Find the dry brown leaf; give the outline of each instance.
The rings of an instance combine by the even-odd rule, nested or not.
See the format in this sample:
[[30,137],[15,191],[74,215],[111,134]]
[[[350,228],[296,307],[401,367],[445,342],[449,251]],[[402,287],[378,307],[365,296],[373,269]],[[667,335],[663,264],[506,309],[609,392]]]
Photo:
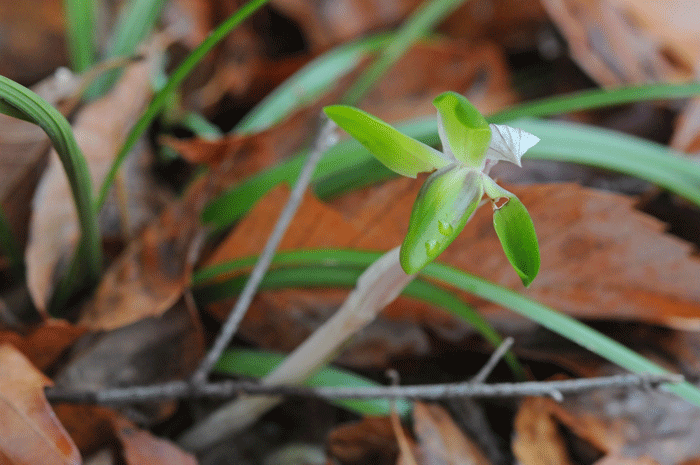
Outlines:
[[484,114],[493,113],[516,101],[510,83],[510,75],[505,54],[500,46],[490,42],[473,42],[462,40],[440,38],[417,43],[394,65],[361,102],[360,106],[366,111],[387,121],[398,121],[435,114],[435,108],[432,103],[435,96],[449,90],[465,94],[474,105]]
[[51,381],[35,368],[31,364],[19,351],[9,344],[1,344],[0,349],[0,364],[3,373],[0,380],[0,461],[4,464],[81,464],[81,459],[78,450],[57,418],[45,398],[44,387],[51,385]]
[[[15,236],[22,246],[26,241],[26,231],[31,211],[26,207],[30,202],[36,185],[46,164],[46,156],[49,145],[48,137],[40,127],[31,123],[0,114],[0,200],[3,210],[11,225]],[[32,86],[32,90],[65,114],[74,108],[76,104],[60,105],[61,101],[73,96],[82,79],[65,68],[60,68],[52,75]]]
[[604,457],[594,463],[594,465],[658,465],[658,462],[650,458],[645,456],[637,458],[632,458],[620,456],[615,454],[611,454]]
[[57,404],[53,408],[58,418],[72,438],[82,455],[86,457],[109,444],[113,438],[111,423],[111,419],[119,414],[115,411],[108,408],[94,405],[66,404]]
[[[492,224],[492,214],[489,208],[481,208],[464,231],[441,257],[441,261],[521,292],[560,311],[588,319],[609,319],[688,327],[699,323],[700,296],[695,277],[700,275],[700,262],[689,244],[664,233],[664,223],[633,209],[634,199],[622,195],[602,192],[570,184],[511,187],[529,209],[539,235],[542,263],[540,274],[531,287],[525,290],[502,252]],[[307,196],[279,249],[332,247],[388,250],[401,242],[405,234],[412,205],[422,181],[403,178],[347,195],[333,202],[334,209]],[[343,293],[319,293],[315,291],[289,290],[281,292],[264,292],[250,309],[241,328],[242,335],[265,347],[277,350],[291,350],[342,301]],[[465,323],[446,313],[402,297],[386,308],[380,319],[405,323],[383,337],[384,342],[367,347],[345,363],[379,362],[392,355],[388,350],[403,354],[429,349],[414,337],[409,344],[404,333],[410,328],[422,332],[416,325],[423,325],[457,342],[471,332]],[[207,264],[217,263],[260,252],[286,197],[275,190],[261,200],[224,241]],[[512,313],[471,296],[463,295],[467,301],[486,311],[496,325],[512,330],[515,320]],[[211,308],[221,318],[230,310],[230,305],[222,304]],[[392,343],[394,331],[403,343]]]
[[338,463],[342,465],[360,465],[370,463],[374,465],[395,465],[399,451],[389,417],[364,417],[361,421],[338,426],[328,434],[326,439],[328,455]]
[[[80,321],[92,329],[113,329],[133,323],[141,319],[161,315],[180,299],[184,289],[189,283],[192,267],[197,258],[206,227],[199,222],[202,210],[209,200],[222,192],[236,180],[293,153],[307,136],[314,130],[320,109],[318,105],[297,113],[281,124],[261,133],[245,137],[228,137],[211,156],[203,157],[215,165],[210,174],[202,177],[192,184],[182,200],[172,204],[135,239],[105,273],[93,300],[85,309]],[[190,147],[193,152],[210,149],[211,145],[205,142],[181,143],[171,142],[179,148]]]
[[566,448],[565,442],[550,412],[542,406],[549,400],[541,398],[526,398],[521,404],[515,419],[512,446],[513,452],[518,461],[524,465],[568,465],[572,463]]
[[547,21],[547,17],[540,1],[532,0],[525,0],[519,1],[516,8],[510,0],[493,0],[489,1],[471,1],[465,2],[443,22],[439,29],[453,37],[465,37],[471,39],[484,39],[491,40],[512,49],[519,50],[536,48],[536,43],[543,26]]
[[180,302],[162,316],[142,319],[130,325],[103,333],[88,335],[75,345],[69,356],[69,361],[55,377],[56,385],[62,388],[87,389],[97,390],[111,387],[149,384],[183,378],[193,370],[203,353],[203,336],[197,315],[190,311],[184,303]]
[[[167,35],[159,35],[154,37],[146,52],[148,58],[133,64],[127,68],[122,78],[108,95],[86,106],[77,117],[74,129],[76,139],[86,158],[90,171],[94,189],[98,190],[110,167],[114,156],[120,147],[134,122],[142,112],[152,95],[150,76],[158,65],[158,56],[170,39]],[[79,225],[71,193],[64,171],[56,153],[52,151],[49,160],[49,165],[40,182],[33,199],[33,211],[29,234],[29,241],[25,255],[27,271],[27,284],[36,308],[45,310],[51,295],[56,277],[60,275],[72,254],[79,235]]]
[[114,416],[111,421],[114,432],[122,447],[121,453],[126,465],[194,465],[198,463],[196,458],[169,441],[154,436],[147,431],[141,429],[122,416]]
[[64,320],[52,320],[47,320],[31,331],[28,335],[24,336],[12,331],[0,331],[0,344],[10,343],[26,356],[34,366],[41,370],[46,370],[86,331],[85,327],[73,325]]
[[491,463],[476,444],[462,432],[460,428],[456,425],[446,410],[436,404],[429,404],[415,401],[413,410],[414,428],[420,449],[420,458],[417,462],[425,464],[486,465]]
[[317,51],[362,35],[370,31],[398,23],[420,4],[420,0],[396,0],[379,2],[351,0],[339,0],[328,4],[322,1],[302,2],[291,0],[274,0],[270,3],[284,14],[298,23],[311,49]]
[[641,1],[637,0],[547,0],[543,2],[548,13],[568,40],[570,50],[573,57],[588,74],[599,83],[606,86],[624,83],[640,83],[658,81],[676,81],[693,79],[700,63],[700,26],[696,20],[700,12],[700,5],[696,2],[678,2],[671,4],[662,0]]
[[0,43],[0,74],[26,85],[31,85],[53,72],[56,68],[67,64],[68,60],[65,39],[63,15],[63,2],[59,0],[49,0],[38,2],[20,3],[9,0],[1,0],[0,5],[0,27],[3,39]]
[[[697,445],[700,441],[700,411],[684,400],[670,394],[658,391],[645,391],[633,389],[606,389],[567,397],[561,404],[549,399],[540,399],[538,409],[565,427],[574,435],[597,449],[609,455],[634,459],[638,458],[642,463],[657,461],[662,464],[674,464],[699,458]],[[598,374],[610,374],[610,370]]]

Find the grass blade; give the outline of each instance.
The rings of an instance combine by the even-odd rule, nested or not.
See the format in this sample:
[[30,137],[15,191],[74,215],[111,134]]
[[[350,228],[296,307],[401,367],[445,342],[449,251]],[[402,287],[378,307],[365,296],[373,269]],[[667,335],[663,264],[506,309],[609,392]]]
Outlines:
[[380,55],[363,73],[353,84],[343,97],[340,103],[347,105],[354,105],[360,100],[381,76],[419,39],[429,32],[466,0],[429,0],[422,3],[397,32],[386,48],[382,50]]
[[82,235],[78,249],[82,268],[86,273],[87,283],[95,282],[101,272],[102,252],[96,213],[93,208],[91,179],[86,161],[74,137],[70,124],[56,109],[32,91],[0,75],[0,101],[25,115],[24,119],[41,127],[50,139],[61,161],[69,182],[77,212]]
[[584,110],[600,108],[642,101],[685,98],[700,95],[700,83],[686,83],[684,84],[649,84],[621,87],[614,89],[595,89],[542,99],[532,102],[527,102],[511,107],[492,115],[488,118],[491,123],[501,123],[524,117],[542,117]]
[[297,109],[313,101],[320,95],[336,83],[338,79],[353,70],[364,58],[385,46],[392,37],[392,34],[379,34],[337,47],[313,60],[285,81],[261,101],[233,128],[232,132],[240,134],[249,134],[261,131],[272,126],[292,113]]
[[250,0],[222,23],[196,48],[192,51],[171,75],[163,88],[158,91],[149,105],[127,136],[122,147],[116,156],[101,187],[94,207],[97,211],[101,209],[118,170],[125,158],[148,127],[153,121],[167,102],[169,96],[184,80],[206,54],[236,27],[261,7],[270,0]]
[[93,0],[64,0],[64,10],[66,26],[67,42],[73,71],[77,73],[85,71],[94,64],[97,56],[95,30],[95,4]]
[[[579,124],[536,120],[521,120],[509,123],[541,137],[541,141],[526,153],[525,159],[555,160],[594,166],[638,177],[663,187],[700,205],[700,170],[695,163],[684,158],[681,154],[658,144],[617,132]],[[378,163],[362,145],[353,140],[346,140],[337,144],[328,151],[314,174],[314,190],[319,197],[326,198],[341,194],[351,188],[357,188],[392,177],[393,173]],[[211,223],[218,229],[224,228],[244,215],[260,197],[279,182],[293,180],[299,171],[303,153],[249,178],[209,203],[202,213],[202,221]],[[435,119],[423,119],[402,124],[396,127],[402,132],[429,145],[436,145],[439,141]]]
[[[257,378],[262,378],[270,372],[285,359],[283,355],[257,350],[234,349],[225,351],[214,369],[220,373]],[[324,367],[302,384],[308,387],[363,387],[378,386],[378,384],[368,379],[347,371],[332,367]],[[361,401],[346,399],[339,399],[331,403],[361,415],[388,415],[391,411],[391,404],[388,400],[380,399],[369,401]],[[411,409],[411,403],[400,398],[396,403],[398,412],[402,416],[407,415]]]
[[[104,59],[108,59],[120,56],[132,56],[135,52],[137,47],[154,27],[165,4],[165,0],[131,0],[128,5],[123,8],[111,39],[109,47],[105,54]],[[116,69],[104,74],[97,79],[85,93],[86,98],[93,99],[102,95],[112,88],[122,74],[122,70]]]
[[[327,255],[325,250],[305,251],[303,255],[282,253],[278,254],[275,259],[275,265],[300,266],[296,268],[280,268],[269,270],[261,284],[261,288],[270,289],[293,287],[325,287],[330,286],[351,288],[355,285],[364,267],[351,264],[357,255],[354,251],[346,251],[345,259],[351,265],[339,266],[327,265],[313,268],[309,267],[323,261]],[[453,294],[423,279],[419,278],[411,282],[402,293],[406,296],[441,307],[468,323],[496,348],[502,343],[502,338],[484,318],[471,307],[463,302]],[[235,296],[240,292],[248,276],[241,275],[234,278],[209,284],[206,281],[252,266],[255,256],[242,259],[206,268],[195,273],[192,284],[196,286],[195,293],[198,301],[203,304]],[[510,352],[504,357],[517,379],[525,379],[524,371],[513,354]],[[342,258],[344,251],[337,251]]]
[[[508,289],[452,267],[437,263],[430,263],[423,269],[421,276],[436,280],[442,284],[448,285],[500,305],[536,322],[548,329],[576,343],[607,360],[633,372],[657,374],[671,374],[668,371],[617,342],[572,318]],[[307,266],[321,267],[331,263],[335,266],[367,267],[382,255],[381,253],[347,250],[325,250],[321,251],[290,251],[278,253],[273,264],[302,263]],[[687,382],[665,385],[664,388],[700,407],[700,389]]]

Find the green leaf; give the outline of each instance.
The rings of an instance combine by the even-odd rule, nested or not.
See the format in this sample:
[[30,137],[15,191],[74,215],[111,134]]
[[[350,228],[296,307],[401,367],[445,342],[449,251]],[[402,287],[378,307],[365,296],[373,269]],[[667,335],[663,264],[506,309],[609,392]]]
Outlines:
[[[224,353],[215,366],[215,370],[222,373],[259,378],[263,377],[276,368],[285,358],[281,355],[257,350],[229,349]],[[332,367],[324,367],[305,381],[303,385],[309,387],[367,387],[378,386],[379,384],[348,371]],[[362,400],[340,399],[331,403],[361,415],[388,415],[391,411],[391,403],[385,399]],[[411,411],[411,403],[400,398],[397,402],[397,410],[402,417]]]
[[[527,210],[520,200],[513,194],[499,186],[489,178],[484,181],[485,192],[494,202],[494,213],[493,217],[494,227],[501,243],[503,249],[509,261],[522,280],[524,286],[529,286],[539,272],[540,262],[539,249],[536,234],[532,220]],[[497,206],[496,201],[503,198],[507,199],[504,204]]]
[[81,241],[74,261],[79,259],[80,268],[86,272],[83,284],[95,282],[101,271],[102,249],[96,213],[93,209],[92,198],[92,183],[86,160],[74,137],[72,129],[65,117],[41,97],[29,89],[1,75],[0,78],[0,111],[33,123],[42,128],[49,138],[59,157],[67,177],[77,212],[81,231]]
[[101,186],[95,205],[96,210],[99,211],[104,203],[120,166],[142,135],[160,112],[167,102],[169,97],[210,50],[230,33],[236,27],[261,7],[270,0],[249,0],[228,18],[218,25],[182,62],[171,74],[163,88],[156,93],[149,105],[130,131],[115,158]]
[[451,165],[432,174],[421,187],[413,206],[408,231],[401,247],[400,260],[402,267],[407,274],[412,274],[417,272],[443,252],[463,229],[471,214],[476,209],[483,194],[483,186],[481,173],[466,167]]
[[[502,306],[528,318],[548,329],[580,345],[607,360],[636,373],[670,374],[667,370],[606,336],[569,316],[556,311],[516,292],[462,271],[439,263],[430,263],[423,270],[422,275],[432,280],[445,284]],[[305,263],[314,267],[320,267],[329,264],[366,267],[381,256],[381,253],[353,250],[336,250],[308,251],[293,250],[278,253],[272,263],[277,265],[282,261],[288,262]],[[674,393],[684,398],[696,406],[700,406],[700,389],[687,381],[664,385],[663,389]],[[244,266],[251,266],[255,259],[248,259]]]
[[382,163],[396,173],[415,178],[418,173],[431,171],[436,168],[442,168],[450,163],[440,152],[412,138],[405,135],[381,120],[359,109],[343,105],[332,105],[324,108],[325,114],[363,145]]
[[438,111],[438,129],[443,145],[443,151],[447,154],[451,154],[460,161],[473,168],[480,168],[487,149],[491,140],[491,129],[482,114],[463,96],[454,92],[446,92],[437,96],[433,102]]

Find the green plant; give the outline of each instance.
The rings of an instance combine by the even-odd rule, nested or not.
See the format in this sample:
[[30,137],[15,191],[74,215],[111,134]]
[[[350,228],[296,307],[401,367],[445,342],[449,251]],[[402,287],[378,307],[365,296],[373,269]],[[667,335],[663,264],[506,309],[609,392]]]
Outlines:
[[402,133],[380,120],[358,109],[340,105],[325,107],[325,113],[369,150],[379,161],[396,173],[412,177],[420,173],[435,170],[425,181],[414,204],[407,234],[401,247],[400,259],[403,270],[408,274],[416,273],[445,250],[463,229],[484,195],[491,199],[494,211],[494,226],[508,259],[527,287],[538,273],[540,260],[534,227],[527,211],[516,196],[496,184],[487,174],[500,159],[519,165],[522,155],[540,140],[529,133],[503,125],[489,125],[481,114],[462,96],[451,91],[437,96],[433,102],[438,111],[438,129],[443,149],[442,153]]
[[[93,208],[91,180],[86,161],[75,139],[69,123],[56,109],[32,91],[5,77],[0,76],[0,112],[32,123],[41,127],[50,139],[59,157],[68,178],[77,212],[82,234],[77,251],[71,263],[68,281],[73,282],[77,281],[79,276],[83,276],[85,285],[95,282],[101,271],[102,251],[96,213]],[[65,279],[59,288],[67,286]]]

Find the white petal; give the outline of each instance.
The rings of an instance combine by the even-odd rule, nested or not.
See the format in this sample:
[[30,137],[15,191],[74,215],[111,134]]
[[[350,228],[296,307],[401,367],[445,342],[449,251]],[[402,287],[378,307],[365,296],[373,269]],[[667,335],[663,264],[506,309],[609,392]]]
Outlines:
[[486,158],[495,161],[501,160],[508,161],[521,167],[521,157],[525,152],[539,142],[540,139],[536,136],[521,129],[503,125],[489,124],[492,131],[492,139],[489,147],[486,153]]

